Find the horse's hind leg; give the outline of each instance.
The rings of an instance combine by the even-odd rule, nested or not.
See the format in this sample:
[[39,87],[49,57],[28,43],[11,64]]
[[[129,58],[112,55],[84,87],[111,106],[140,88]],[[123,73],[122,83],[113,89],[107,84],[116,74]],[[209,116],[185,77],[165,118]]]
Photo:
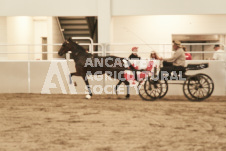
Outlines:
[[119,86],[122,82],[120,79],[119,81],[115,87],[115,91],[118,96],[117,90]]
[[92,96],[92,94],[88,80],[86,76],[83,76],[83,78],[87,87],[88,91],[89,91],[89,95]]
[[129,93],[130,88],[130,84],[126,79],[124,82],[127,87],[127,93],[126,98],[129,98],[130,96],[130,91]]

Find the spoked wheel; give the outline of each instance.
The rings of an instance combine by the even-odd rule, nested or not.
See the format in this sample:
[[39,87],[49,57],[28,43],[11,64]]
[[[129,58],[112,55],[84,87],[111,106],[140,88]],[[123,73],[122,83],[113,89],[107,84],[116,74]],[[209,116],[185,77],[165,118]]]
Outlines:
[[148,100],[150,101],[155,100],[153,99],[147,94],[144,86],[146,79],[142,80],[144,81],[140,81],[138,86],[139,96],[144,100]]
[[159,98],[162,92],[162,84],[160,83],[154,83],[154,81],[149,78],[150,79],[145,79],[141,85],[140,86],[139,90],[139,94],[141,97],[143,99],[147,101],[153,101]]
[[162,81],[160,82],[162,89],[162,91],[159,97],[160,98],[162,98],[167,94],[168,90],[168,84],[167,80]]
[[197,74],[203,76],[207,79],[209,83],[210,91],[208,96],[209,98],[212,94],[214,90],[214,82],[213,81],[208,75],[204,74]]
[[189,82],[189,78],[186,78],[188,79],[184,82],[183,87],[183,92],[186,98],[187,98],[191,101],[196,101],[196,100],[191,94],[190,96],[188,84]]
[[212,90],[210,87],[210,84],[208,80],[205,76],[199,74],[192,76],[188,77],[186,81],[184,82],[183,86],[183,90],[184,94],[189,100],[194,101],[201,101],[209,97],[211,95],[209,95]]

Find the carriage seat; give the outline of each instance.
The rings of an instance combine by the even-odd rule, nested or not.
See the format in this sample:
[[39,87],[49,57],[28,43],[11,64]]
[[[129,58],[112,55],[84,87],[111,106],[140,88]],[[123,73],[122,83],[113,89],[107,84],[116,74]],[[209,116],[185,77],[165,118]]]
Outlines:
[[177,73],[179,73],[179,71],[182,71],[183,75],[187,70],[200,70],[206,68],[210,67],[209,66],[209,64],[207,63],[201,63],[199,64],[188,64],[187,67],[182,68],[179,70],[178,71],[176,70]]
[[206,68],[210,67],[209,66],[209,64],[207,63],[202,63],[198,64],[188,64],[186,68],[186,70],[200,70]]
[[185,67],[179,70],[176,70],[177,75],[179,75],[180,70],[182,73],[182,77],[186,77],[185,73],[187,72],[185,71],[192,70],[200,70],[206,68],[210,67],[209,66],[209,64],[207,63],[202,63],[198,64],[188,64],[187,67]]
[[207,63],[201,63],[199,64],[188,64],[187,67],[186,67],[176,70],[175,71],[178,77],[179,75],[179,73],[182,72],[182,77],[184,78],[188,77],[185,75],[186,71],[191,70],[200,70],[206,68],[210,67],[209,66],[209,64]]
[[185,73],[187,72],[185,71],[192,70],[200,70],[206,68],[210,67],[209,66],[209,64],[207,63],[202,63],[198,64],[189,64],[185,67],[182,67],[176,70],[174,68],[174,70],[176,73],[176,75],[175,75],[171,73],[169,76],[169,77],[173,76],[171,77],[177,76],[177,77],[181,76],[180,73],[181,71],[182,73],[182,78],[186,78],[187,77]]

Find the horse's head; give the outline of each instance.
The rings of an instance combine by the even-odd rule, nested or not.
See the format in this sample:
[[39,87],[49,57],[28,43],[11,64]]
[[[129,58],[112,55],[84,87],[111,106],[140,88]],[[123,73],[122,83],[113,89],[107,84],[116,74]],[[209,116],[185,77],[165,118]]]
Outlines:
[[59,51],[58,50],[58,55],[61,56],[65,54],[69,51],[76,53],[80,53],[82,54],[86,53],[86,50],[82,47],[76,43],[74,42],[73,41],[70,37],[67,41],[66,39],[65,41],[62,45]]
[[65,40],[65,41],[62,45],[59,51],[58,50],[58,55],[61,56],[65,54],[69,51],[71,51],[72,47],[73,47],[72,44],[73,43],[71,38],[67,39],[69,40]]

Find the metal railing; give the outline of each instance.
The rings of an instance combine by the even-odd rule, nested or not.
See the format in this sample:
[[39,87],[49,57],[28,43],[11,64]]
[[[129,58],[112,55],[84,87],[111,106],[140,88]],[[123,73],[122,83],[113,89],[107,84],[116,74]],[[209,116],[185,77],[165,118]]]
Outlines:
[[[31,61],[35,61],[33,60],[31,60],[30,55],[35,54],[56,54],[59,52],[31,52],[32,47],[37,46],[60,46],[63,44],[59,44],[60,43],[56,44],[0,44],[0,48],[1,46],[6,47],[14,46],[18,47],[23,46],[27,47],[28,51],[18,52],[0,52],[0,55],[5,54],[13,54],[18,55],[23,54],[27,55],[27,58],[22,60],[15,60],[17,59],[10,60],[6,59],[4,60],[0,60],[0,62],[10,62],[19,61],[23,61],[27,62],[27,72],[28,80],[27,78],[28,86],[28,93],[32,92],[31,91],[31,72],[30,65]],[[90,40],[90,43],[80,43],[80,45],[88,45],[89,47],[89,52],[93,54],[104,54],[104,48],[103,44],[93,43],[93,40],[91,38],[87,37],[72,37],[72,39],[86,39]],[[94,46],[99,46],[101,49],[102,50],[98,52],[94,52],[93,49]],[[66,55],[66,60],[69,61],[70,61],[70,59],[69,54],[72,52],[68,52]],[[38,60],[40,62],[45,61],[47,60]]]
[[[158,51],[156,52],[161,53],[165,56],[169,54],[172,54],[172,52],[169,48],[173,45],[171,44],[129,44],[113,43],[105,44],[93,43],[93,41],[91,38],[87,37],[72,37],[72,39],[86,39],[90,40],[90,43],[80,43],[80,45],[88,45],[89,47],[89,52],[93,54],[99,54],[103,56],[107,56],[107,54],[126,54],[129,52],[132,45],[135,46],[146,46],[148,49],[140,51],[138,52],[141,54],[150,54],[150,49],[154,46],[162,47],[162,51]],[[35,54],[56,54],[59,52],[31,52],[32,47],[35,46],[60,46],[63,44],[11,44],[13,45],[7,44],[0,44],[0,46],[8,47],[11,46],[26,46],[28,47],[28,51],[24,52],[0,52],[0,55],[5,54],[17,54],[15,55],[22,54],[27,54],[27,60],[22,60],[25,61],[28,63],[28,93],[32,92],[31,91],[30,85],[31,81],[30,76],[31,76],[30,63],[32,61],[30,57],[30,55]],[[225,48],[225,45],[224,44],[214,43],[183,43],[181,44],[186,46],[189,45],[204,45],[202,46],[210,45],[214,45],[218,44],[224,46]],[[127,46],[128,50],[129,51],[117,51],[111,50],[112,45],[113,46]],[[188,53],[197,54],[210,54],[216,52],[214,51],[187,51]],[[101,49],[101,51],[95,52],[93,50],[94,46],[99,46]],[[69,54],[72,52],[68,52],[66,56],[66,60],[69,61],[71,60]],[[8,60],[0,60],[1,61],[10,61]],[[13,61],[17,61],[15,60],[10,60]],[[44,61],[42,60],[37,60],[40,61]],[[105,82],[105,81],[106,80],[102,81]]]
[[[168,46],[172,46],[172,44],[138,44],[112,43],[107,44],[93,43],[93,41],[91,38],[87,37],[72,37],[72,39],[86,39],[90,40],[90,43],[81,43],[79,44],[83,46],[88,45],[89,47],[89,52],[93,54],[102,54],[100,55],[105,56],[108,54],[112,54],[110,53],[117,54],[123,54],[130,53],[130,49],[125,49],[129,51],[118,51],[110,50],[110,47],[115,46],[127,46],[131,47],[132,45],[135,46],[147,46],[151,48],[148,50],[139,50],[138,54],[147,54],[151,53],[152,50],[157,50],[150,47],[155,46],[160,46],[163,48],[159,51],[155,51],[158,53],[162,53],[164,57],[167,54],[172,54],[172,51],[168,48],[165,47]],[[28,47],[28,51],[20,52],[0,52],[0,55],[5,54],[26,54],[27,56],[27,60],[31,60],[30,55],[35,54],[56,54],[59,52],[32,52],[32,47],[39,46],[59,46],[63,45],[60,43],[56,43],[58,44],[0,44],[0,48],[2,46],[8,47],[13,46],[21,47],[19,46],[24,46]],[[225,45],[224,44],[216,43],[183,43],[181,44],[185,46],[190,45],[200,45],[205,46],[210,45],[214,45],[218,44],[224,46],[225,48]],[[212,54],[216,51],[187,51],[187,53],[196,54]],[[93,51],[93,47],[95,46],[99,46],[101,47],[101,51],[95,52]],[[17,59],[14,59],[11,61],[15,60]],[[9,60],[5,60],[3,61],[7,61]],[[26,61],[25,58],[24,61]]]

